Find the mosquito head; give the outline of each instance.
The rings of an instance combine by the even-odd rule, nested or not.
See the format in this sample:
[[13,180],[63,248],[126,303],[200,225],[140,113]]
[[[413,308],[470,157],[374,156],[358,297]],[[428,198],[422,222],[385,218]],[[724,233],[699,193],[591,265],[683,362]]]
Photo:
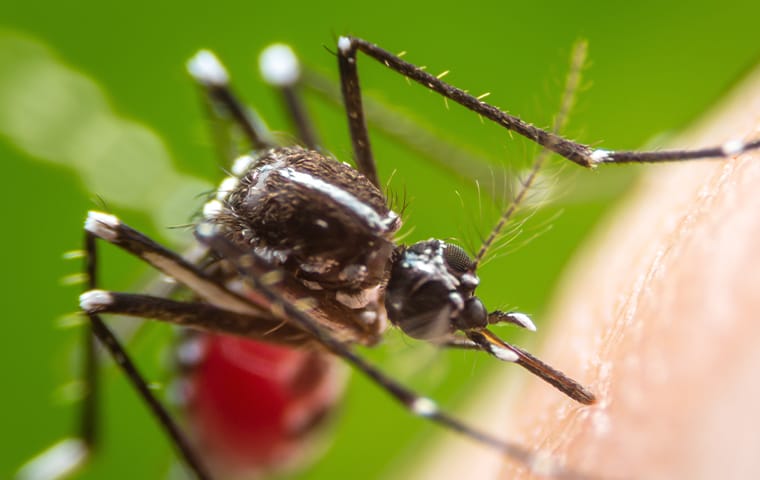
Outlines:
[[385,301],[389,319],[407,334],[415,338],[433,341],[446,339],[456,330],[482,329],[488,325],[488,312],[480,299],[473,294],[480,281],[475,272],[475,263],[461,247],[440,240],[432,239],[406,247],[399,247],[393,257],[390,277],[386,292]]

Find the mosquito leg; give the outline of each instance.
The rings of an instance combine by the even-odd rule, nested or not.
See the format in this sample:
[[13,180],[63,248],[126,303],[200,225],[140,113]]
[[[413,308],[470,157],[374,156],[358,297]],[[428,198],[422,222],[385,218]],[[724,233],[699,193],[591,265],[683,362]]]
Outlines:
[[[82,393],[79,416],[79,437],[67,438],[57,443],[28,461],[17,471],[16,478],[23,480],[35,480],[41,478],[62,478],[80,469],[87,461],[97,445],[99,412],[98,404],[99,382],[98,372],[99,358],[94,326],[90,323],[83,328]],[[84,242],[85,246],[84,267],[89,287],[97,283],[97,272],[94,257],[95,246],[90,234],[85,234]]]
[[[351,119],[351,113],[361,109],[358,76],[356,72],[356,52],[360,51],[400,74],[450,99],[509,130],[521,135],[562,156],[584,167],[591,167],[607,163],[647,163],[689,160],[703,158],[718,158],[736,155],[749,150],[760,148],[760,139],[746,143],[740,140],[732,140],[720,146],[691,150],[633,151],[615,151],[595,148],[566,139],[556,134],[537,127],[484,102],[462,90],[449,84],[371,43],[356,37],[341,37],[338,42],[338,55],[341,72],[346,107],[349,112],[349,122],[351,126],[352,137],[363,140],[366,144],[365,150],[369,149],[363,117],[359,115],[355,119]],[[356,145],[361,143],[357,139],[354,147],[358,158],[362,157]]]
[[95,211],[89,211],[85,226],[85,230],[94,236],[112,244],[141,259],[163,273],[188,287],[205,300],[212,304],[230,311],[253,315],[257,315],[268,309],[268,304],[260,303],[263,299],[243,297],[230,291],[219,285],[210,277],[191,263],[142,234],[123,223],[115,216]]
[[[83,396],[81,401],[80,434],[82,439],[89,450],[93,450],[97,441],[98,404],[99,380],[98,372],[99,368],[99,360],[97,350],[97,344],[92,325],[88,324],[84,329],[84,357],[82,377],[84,383]],[[86,274],[88,290],[98,283],[96,264],[94,257],[95,246],[90,234],[85,234],[84,242],[86,254],[84,258],[84,270]]]
[[341,87],[355,159],[358,170],[376,186],[380,188],[376,167],[371,148],[362,102],[356,60],[356,51],[349,38],[340,37],[338,61],[341,83]]
[[89,450],[94,450],[97,440],[97,427],[99,412],[99,400],[98,396],[100,383],[98,374],[99,366],[99,361],[97,351],[97,344],[91,326],[88,326],[83,329],[84,333],[84,354],[82,378],[83,378],[83,384],[82,408],[80,420],[80,433],[81,437],[87,446]]
[[267,128],[254,112],[240,102],[229,86],[229,76],[224,66],[210,50],[201,50],[187,62],[187,69],[193,77],[204,89],[212,106],[230,116],[239,127],[251,143],[251,147],[255,150],[273,147],[277,143],[272,140]]
[[[79,422],[79,436],[63,439],[24,463],[14,475],[19,480],[32,480],[62,478],[68,477],[81,468],[87,462],[97,445],[98,413],[98,371],[99,356],[96,350],[96,339],[94,335],[94,325],[88,324],[84,329],[83,348],[82,383],[83,383]],[[85,256],[84,270],[88,273],[89,285],[97,283],[95,264],[93,256]],[[85,243],[87,252],[94,252],[94,244],[91,240],[90,235],[85,235]]]
[[[144,378],[137,369],[126,351],[115,336],[108,328],[97,313],[87,312],[92,333],[108,351],[132,384],[178,449],[190,469],[201,479],[211,478],[198,456],[194,452],[186,438],[163,405],[158,400],[148,386]],[[85,245],[86,257],[86,272],[88,276],[88,286],[91,290],[97,287],[97,256],[96,235],[86,229]],[[85,420],[83,429],[87,430],[87,424]]]
[[[460,144],[452,138],[423,126],[409,117],[372,98],[363,98],[364,113],[370,125],[406,148],[429,159],[436,164],[454,173],[457,177],[467,179],[480,185],[494,199],[501,199],[506,193],[506,187],[492,180],[508,174],[506,169],[495,164],[493,159],[486,153],[476,149],[471,145]],[[340,87],[338,83],[314,71],[306,69],[303,73],[302,82],[303,87],[330,102],[343,108],[343,101]]]
[[106,326],[97,314],[87,314],[92,326],[93,332],[98,339],[109,351],[113,359],[120,367],[161,425],[179,451],[182,457],[188,466],[199,479],[211,479],[200,459],[195,453],[186,438],[164,406],[160,403],[148,386],[143,377],[130,359],[127,353],[113,334]]
[[336,355],[342,358],[376,383],[414,415],[422,417],[497,450],[531,468],[535,473],[555,478],[587,478],[586,476],[571,472],[555,465],[542,455],[532,453],[520,445],[504,441],[472,427],[441,411],[431,399],[420,396],[386,375],[352,351],[349,346],[335,338],[318,324],[306,311],[282,297],[268,282],[261,280],[270,273],[261,259],[250,253],[244,253],[219,234],[215,225],[203,222],[196,230],[196,237],[211,250],[221,255],[237,268],[237,272],[250,288],[264,297],[271,306],[270,311],[272,315],[296,326],[309,333],[320,343]]
[[316,136],[314,127],[298,90],[301,73],[301,67],[297,57],[289,46],[282,44],[273,44],[266,48],[259,57],[259,64],[260,72],[265,81],[280,91],[292,122],[296,129],[299,140],[307,147],[311,149],[317,149],[319,142]]
[[[84,326],[82,377],[82,396],[80,404],[79,425],[77,437],[63,439],[26,462],[17,472],[16,477],[20,480],[33,480],[59,478],[64,478],[81,468],[91,456],[93,450],[97,448],[98,436],[99,407],[98,396],[99,386],[98,367],[104,356],[112,354],[96,347],[97,342],[92,321]],[[95,236],[89,232],[85,232],[84,271],[88,280],[85,295],[99,284],[96,265],[96,253]],[[168,293],[165,283],[151,287],[151,291]],[[85,313],[99,313],[94,311]]]
[[233,312],[219,308],[207,303],[191,302],[182,302],[155,296],[125,293],[93,289],[80,295],[80,306],[87,314],[115,314],[133,317],[154,319],[190,328],[241,336],[286,345],[303,346],[309,338],[303,331],[270,316],[255,316]]

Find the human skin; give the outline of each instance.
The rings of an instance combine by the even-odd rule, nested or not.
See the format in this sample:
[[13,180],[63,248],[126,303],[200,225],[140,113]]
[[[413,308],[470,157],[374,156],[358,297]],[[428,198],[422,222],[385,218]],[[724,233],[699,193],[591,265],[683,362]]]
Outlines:
[[[574,404],[533,381],[521,392],[511,410],[520,414],[511,417],[502,431],[511,438],[550,454],[553,458],[595,478],[666,479],[737,479],[760,478],[760,299],[760,155],[756,150],[722,161],[703,161],[649,167],[632,197],[612,213],[606,225],[585,246],[560,285],[559,294],[547,320],[553,329],[542,346],[541,356],[553,365],[570,366],[569,372],[589,387],[599,397],[596,404],[588,407]],[[731,139],[755,139],[760,131],[760,70],[690,133],[676,142],[679,147],[721,144]],[[507,461],[502,467],[499,478],[530,478],[523,467]]]
[[[724,160],[709,160],[643,167],[605,167],[647,169],[635,190],[584,245],[563,278],[547,317],[541,319],[544,341],[533,352],[590,388],[598,397],[595,405],[581,406],[535,379],[521,377],[521,386],[500,374],[479,395],[467,418],[493,434],[528,447],[589,478],[632,479],[760,479],[760,377],[760,315],[760,155],[756,150]],[[753,140],[760,135],[760,71],[756,72],[699,124],[671,146],[690,147],[718,145],[733,139]],[[524,465],[502,458],[468,440],[448,438],[436,453],[415,470],[415,478],[546,478],[530,473]]]

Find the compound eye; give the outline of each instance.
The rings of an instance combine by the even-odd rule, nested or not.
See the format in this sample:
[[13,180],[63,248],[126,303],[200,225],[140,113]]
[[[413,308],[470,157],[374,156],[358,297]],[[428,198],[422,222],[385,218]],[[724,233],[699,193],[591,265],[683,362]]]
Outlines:
[[443,256],[449,267],[458,272],[463,273],[471,271],[473,263],[469,256],[464,249],[456,245],[447,243],[444,249]]

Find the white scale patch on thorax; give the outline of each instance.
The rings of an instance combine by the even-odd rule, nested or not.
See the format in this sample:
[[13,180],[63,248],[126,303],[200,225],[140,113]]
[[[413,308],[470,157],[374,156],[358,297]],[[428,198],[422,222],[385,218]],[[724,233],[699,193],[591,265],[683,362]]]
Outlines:
[[[387,215],[381,216],[371,207],[346,190],[314,176],[306,172],[300,171],[286,165],[285,157],[280,157],[271,163],[258,168],[255,174],[255,181],[251,186],[251,190],[254,194],[265,186],[271,174],[275,173],[293,182],[327,196],[332,200],[354,214],[371,228],[384,230],[396,222],[398,215],[390,210]],[[239,178],[256,165],[257,157],[245,154],[237,159],[232,168],[233,175],[224,179],[219,186],[215,199],[208,202],[204,207],[204,216],[208,218],[218,215],[221,211],[222,204],[232,190],[239,186]],[[326,222],[321,219],[322,225],[326,226]]]
[[389,215],[384,218],[379,215],[375,210],[352,194],[337,186],[304,172],[298,171],[290,167],[279,170],[278,173],[290,180],[327,196],[337,203],[354,213],[357,217],[362,219],[369,227],[377,229],[384,229],[394,221],[396,217],[395,212],[389,212]]

